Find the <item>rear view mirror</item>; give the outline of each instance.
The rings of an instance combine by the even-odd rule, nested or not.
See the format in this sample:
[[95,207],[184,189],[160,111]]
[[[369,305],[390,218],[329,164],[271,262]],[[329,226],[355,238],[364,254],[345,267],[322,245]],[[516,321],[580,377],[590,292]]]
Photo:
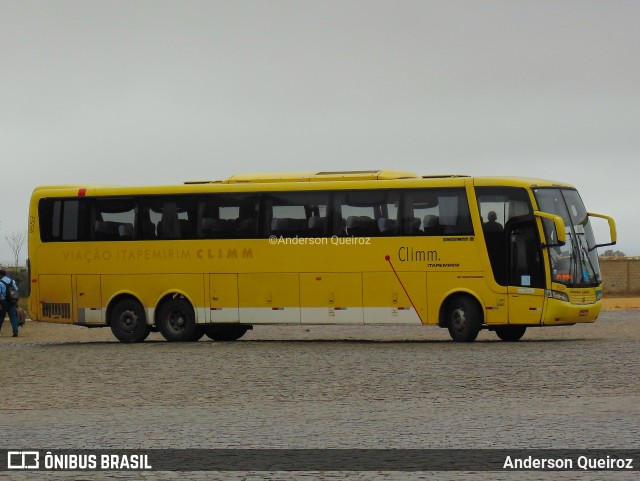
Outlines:
[[561,246],[566,243],[566,233],[564,221],[560,216],[539,211],[534,211],[534,215],[542,219],[545,230],[545,240],[544,247],[550,247]]
[[615,222],[611,217],[605,215],[593,213],[588,213],[588,217],[594,217],[604,219],[608,221],[610,236],[611,241],[609,243],[597,244],[589,250],[593,250],[599,247],[603,247],[608,246],[615,245],[617,241],[617,232]]

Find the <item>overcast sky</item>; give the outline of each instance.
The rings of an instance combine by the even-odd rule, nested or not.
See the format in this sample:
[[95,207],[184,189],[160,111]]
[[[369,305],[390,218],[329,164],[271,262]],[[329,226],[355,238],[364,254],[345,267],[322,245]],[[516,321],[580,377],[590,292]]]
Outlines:
[[[4,235],[26,229],[30,193],[37,184],[164,184],[196,179],[221,179],[238,172],[339,170],[398,168],[425,174],[515,175],[548,178],[575,184],[590,211],[612,215],[618,223],[619,249],[630,255],[640,255],[640,224],[637,211],[640,198],[640,1],[522,1],[441,0],[403,1],[304,1],[50,1],[0,0],[0,176],[4,201],[0,210],[0,262],[12,259]],[[598,228],[599,241],[608,239],[608,233]]]

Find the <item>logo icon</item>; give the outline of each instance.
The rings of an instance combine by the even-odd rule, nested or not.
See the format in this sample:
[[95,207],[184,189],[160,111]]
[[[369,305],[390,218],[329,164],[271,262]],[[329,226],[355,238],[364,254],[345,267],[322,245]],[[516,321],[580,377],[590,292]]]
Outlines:
[[8,451],[7,456],[7,465],[8,469],[12,470],[39,469],[39,459],[40,453],[37,451]]

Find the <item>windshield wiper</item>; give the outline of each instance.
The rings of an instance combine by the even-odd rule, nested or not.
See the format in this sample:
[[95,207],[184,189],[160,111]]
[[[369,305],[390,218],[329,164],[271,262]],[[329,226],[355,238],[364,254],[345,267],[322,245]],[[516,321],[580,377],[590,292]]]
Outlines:
[[[588,251],[580,237],[585,235],[583,234],[577,236],[577,241],[580,245],[582,251],[581,260],[581,264],[583,268],[588,265],[593,275],[594,282],[596,279],[596,270],[589,256]],[[587,283],[588,279],[582,279]],[[586,262],[584,261],[586,257]]]
[[573,235],[569,234],[567,236],[567,242],[570,242],[571,248],[570,255],[569,260],[570,258],[570,273],[572,281],[575,283],[578,278],[578,267],[579,251],[576,245]]

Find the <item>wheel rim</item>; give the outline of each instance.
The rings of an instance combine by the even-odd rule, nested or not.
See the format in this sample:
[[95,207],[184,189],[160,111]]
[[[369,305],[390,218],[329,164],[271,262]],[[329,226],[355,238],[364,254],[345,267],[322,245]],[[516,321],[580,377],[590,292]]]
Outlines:
[[169,331],[174,334],[180,334],[184,331],[186,322],[186,318],[185,314],[181,311],[172,311],[169,315],[167,325]]
[[454,331],[459,332],[464,331],[467,325],[466,313],[463,308],[459,307],[452,312],[451,321],[451,327]]
[[134,333],[138,325],[138,318],[134,311],[130,310],[127,310],[122,312],[118,320],[122,331],[126,333]]

